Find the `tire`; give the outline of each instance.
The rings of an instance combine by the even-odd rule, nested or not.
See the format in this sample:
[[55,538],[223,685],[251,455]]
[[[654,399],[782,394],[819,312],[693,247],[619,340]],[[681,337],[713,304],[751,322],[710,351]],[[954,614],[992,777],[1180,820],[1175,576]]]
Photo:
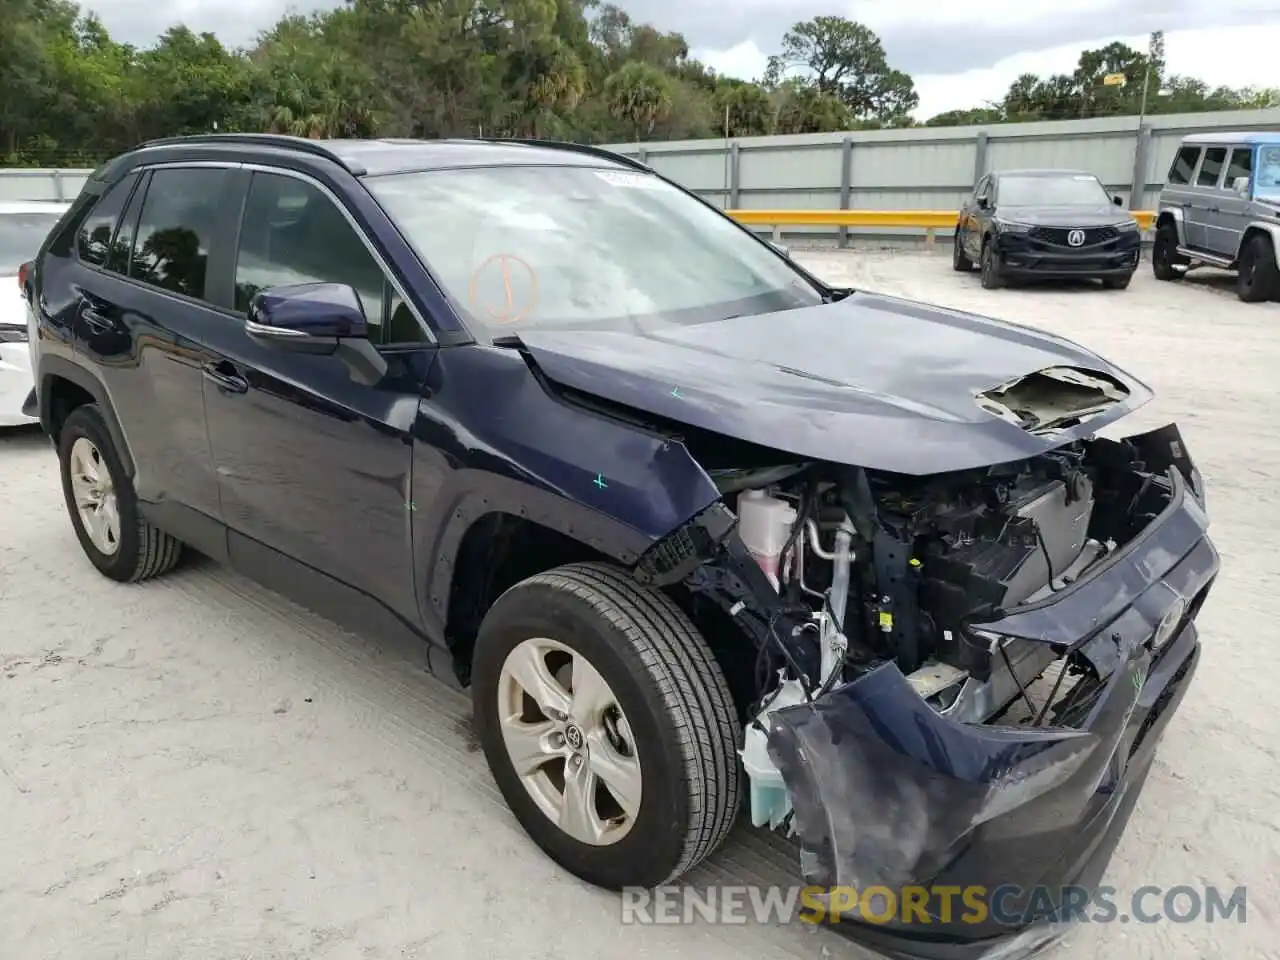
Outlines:
[[1239,260],[1237,278],[1237,293],[1240,300],[1246,302],[1263,302],[1280,296],[1280,271],[1277,267],[1274,248],[1269,238],[1260,234],[1255,234],[1246,243]]
[[[728,834],[739,808],[742,775],[736,752],[741,732],[723,674],[697,629],[665,594],[636,584],[625,572],[605,564],[585,563],[560,567],[526,579],[502,594],[487,613],[476,640],[471,681],[476,731],[497,784],[519,822],[537,845],[559,865],[590,884],[615,890],[630,886],[651,887],[676,879],[712,853]],[[535,663],[554,671],[557,659],[572,656],[575,672],[582,659],[599,675],[615,709],[615,729],[631,733],[624,750],[603,746],[585,721],[575,743],[587,742],[588,750],[571,756],[566,742],[574,725],[545,720],[559,731],[546,733],[560,753],[532,752],[543,765],[528,781],[517,772],[504,730],[536,729],[510,720],[523,708],[527,719],[541,722],[554,713],[534,708],[518,683],[512,700],[508,664]],[[638,807],[606,841],[577,838],[555,821],[541,797],[556,795],[556,766],[563,785],[574,757],[587,759],[586,769],[623,760],[639,773]],[[625,810],[607,779],[608,790],[593,795],[591,813],[602,813],[601,802]],[[555,696],[573,696],[562,674]],[[554,647],[545,653],[532,638],[544,638]],[[573,718],[584,712],[577,704],[568,711]]]
[[1002,288],[1005,284],[1005,279],[995,253],[993,244],[988,240],[983,243],[981,258],[981,284],[984,289],[992,290]]
[[1132,273],[1121,277],[1110,277],[1102,278],[1102,283],[1105,289],[1112,290],[1123,290],[1128,288],[1132,279]]
[[1152,251],[1152,265],[1155,278],[1162,281],[1179,281],[1186,275],[1183,271],[1175,269],[1175,266],[1186,266],[1190,263],[1187,258],[1177,254],[1178,239],[1177,228],[1173,223],[1166,221],[1158,227]]
[[[163,574],[176,566],[181,557],[182,543],[143,520],[139,514],[136,494],[112,442],[107,425],[97,404],[86,404],[74,409],[62,425],[58,439],[58,450],[64,498],[74,530],[87,557],[103,575],[121,582],[139,582]],[[81,490],[83,481],[73,476],[73,465],[81,457],[89,457],[98,475],[100,488],[110,487],[110,497],[114,502],[114,526],[113,549],[103,549],[90,531],[77,503],[77,492]],[[107,517],[111,511],[97,513],[100,519]]]
[[972,271],[974,264],[964,253],[959,230],[957,228],[953,243],[953,269],[957,272],[968,273]]

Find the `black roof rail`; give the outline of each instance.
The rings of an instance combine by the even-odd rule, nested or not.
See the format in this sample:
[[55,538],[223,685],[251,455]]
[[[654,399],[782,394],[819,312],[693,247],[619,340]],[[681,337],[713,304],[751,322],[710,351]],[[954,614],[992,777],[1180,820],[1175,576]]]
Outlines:
[[653,172],[651,167],[635,158],[597,146],[566,141],[560,141],[532,138],[485,138],[486,142],[499,143],[515,143],[552,149],[559,149],[613,161],[638,170]]
[[263,133],[211,133],[153,139],[143,143],[136,149],[185,144],[238,144],[252,146],[272,147],[306,153],[333,161],[357,176],[366,172],[362,166],[351,163],[323,144],[317,141],[288,135]]

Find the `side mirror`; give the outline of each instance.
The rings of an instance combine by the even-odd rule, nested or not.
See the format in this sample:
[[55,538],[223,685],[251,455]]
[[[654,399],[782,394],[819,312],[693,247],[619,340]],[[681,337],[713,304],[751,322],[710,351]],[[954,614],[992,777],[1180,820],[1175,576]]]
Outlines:
[[1115,195],[1112,199],[1115,206],[1119,207],[1123,207],[1124,203],[1123,199],[1120,195]]
[[273,287],[260,291],[250,300],[245,326],[246,334],[259,343],[293,353],[336,356],[348,366],[353,379],[369,385],[377,383],[386,374],[387,364],[370,341],[367,319],[358,292],[347,284],[314,282]]
[[1232,190],[1241,196],[1247,197],[1249,193],[1249,176],[1236,176],[1232,182]]
[[772,248],[784,257],[790,259],[791,253],[790,247],[771,240],[767,241]]

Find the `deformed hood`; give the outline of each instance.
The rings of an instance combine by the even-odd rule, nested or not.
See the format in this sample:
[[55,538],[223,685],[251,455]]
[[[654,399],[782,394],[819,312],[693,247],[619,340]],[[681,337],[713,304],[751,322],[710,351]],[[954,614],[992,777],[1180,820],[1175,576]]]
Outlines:
[[[837,303],[714,322],[631,330],[529,329],[518,336],[535,365],[553,382],[652,414],[803,457],[918,475],[983,466],[1028,458],[1089,434],[1151,399],[1151,391],[1135,378],[1069,341],[1017,325],[882,295],[855,293]],[[1048,409],[1062,413],[1064,403],[1093,411],[1083,423],[1046,431]],[[1063,390],[1054,396],[1052,376],[1018,381],[1040,371],[1065,369]],[[1079,400],[1092,376],[1109,380],[1106,390]]]

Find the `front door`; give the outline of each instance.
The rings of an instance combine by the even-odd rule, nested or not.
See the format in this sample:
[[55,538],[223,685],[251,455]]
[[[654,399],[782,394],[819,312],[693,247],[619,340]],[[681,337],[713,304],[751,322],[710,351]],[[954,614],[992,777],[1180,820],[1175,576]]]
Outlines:
[[418,618],[412,551],[410,490],[413,440],[422,384],[436,353],[426,328],[397,295],[387,270],[333,196],[316,182],[295,173],[242,170],[243,213],[234,266],[234,305],[241,315],[256,291],[274,286],[312,281],[347,283],[359,292],[374,340],[388,361],[388,373],[374,386],[355,382],[340,358],[292,353],[249,338],[241,320],[224,324],[208,342],[217,359],[206,372],[204,391],[209,437],[233,563],[240,565],[237,550],[261,559],[265,546],[371,596],[414,623]]
[[1218,239],[1209,238],[1214,249],[1221,248],[1225,255],[1235,257],[1239,250],[1244,231],[1250,220],[1250,192],[1247,188],[1243,194],[1234,189],[1235,179],[1242,177],[1250,181],[1252,166],[1253,148],[1246,146],[1236,146],[1231,149],[1223,181],[1218,214],[1213,226]]

